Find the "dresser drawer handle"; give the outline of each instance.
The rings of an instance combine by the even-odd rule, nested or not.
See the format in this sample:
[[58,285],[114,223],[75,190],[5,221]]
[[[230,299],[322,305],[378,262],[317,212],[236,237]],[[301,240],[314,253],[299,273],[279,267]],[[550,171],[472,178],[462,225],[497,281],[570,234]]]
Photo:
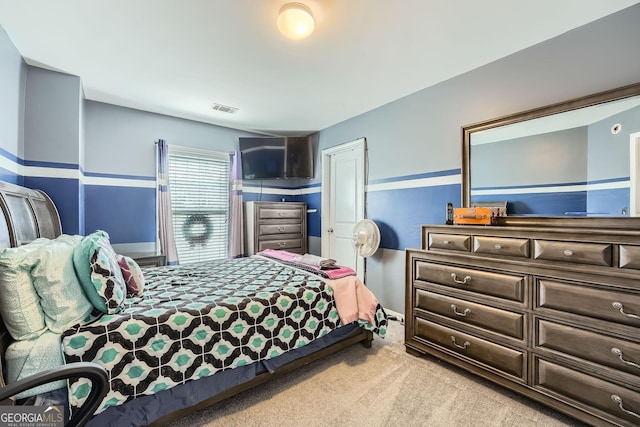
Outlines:
[[619,312],[625,316],[635,319],[640,319],[640,316],[634,314],[626,313],[624,311],[624,307],[622,303],[618,302],[613,302],[612,305],[614,309],[619,310]]
[[611,352],[615,355],[625,364],[638,368],[640,368],[640,365],[636,363],[629,361],[625,360],[623,357],[623,353],[620,349],[613,347],[615,348],[611,348]]
[[455,304],[451,304],[451,308],[454,313],[459,316],[464,317],[465,317],[472,312],[471,311],[469,308],[467,308],[462,312],[458,312]]
[[635,417],[640,418],[640,414],[628,410],[623,407],[623,403],[622,398],[621,398],[617,395],[613,394],[615,395],[611,395],[611,399],[619,406],[620,410],[621,410],[627,414],[631,415]]
[[563,250],[565,251],[563,252],[565,256],[569,256],[568,257],[573,255],[573,251],[569,249],[565,249],[567,250]]
[[287,228],[283,226],[279,226],[281,227],[278,227],[278,229],[280,232],[284,232],[286,229]]
[[278,215],[281,217],[285,216],[285,212],[278,212]]
[[463,345],[461,345],[457,344],[455,336],[451,336],[451,340],[454,346],[458,348],[466,350],[470,345],[471,344],[467,341],[464,342]]
[[286,242],[278,242],[279,247],[283,247],[282,248],[286,247]]
[[494,246],[495,249],[500,250],[502,248],[501,244],[497,243]]
[[443,243],[445,245],[449,245],[450,243],[450,241],[448,240],[443,240],[442,244]]
[[469,277],[468,275],[463,278],[463,280],[458,279],[456,273],[451,273],[451,276],[454,282],[460,284],[468,284],[471,280],[472,279],[470,275]]

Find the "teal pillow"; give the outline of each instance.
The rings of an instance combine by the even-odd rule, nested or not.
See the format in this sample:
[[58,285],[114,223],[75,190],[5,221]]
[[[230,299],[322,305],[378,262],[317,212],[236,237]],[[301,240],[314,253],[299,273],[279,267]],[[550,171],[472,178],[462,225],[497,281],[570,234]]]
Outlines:
[[7,248],[0,251],[0,314],[9,333],[16,340],[25,340],[35,338],[46,331],[46,327],[44,313],[40,305],[39,297],[34,287],[30,273],[35,260],[28,255],[33,252],[37,252],[40,247],[48,243],[50,239],[40,238],[25,245],[13,248]]
[[73,263],[77,277],[86,295],[94,307],[103,312],[111,314],[120,311],[126,297],[126,285],[114,251],[109,242],[109,235],[102,230],[98,230],[83,239],[73,252]]
[[62,333],[68,328],[82,321],[93,309],[91,302],[87,299],[75,273],[72,257],[75,247],[83,240],[81,236],[62,235],[40,247],[37,251],[33,252],[29,255],[33,260],[34,267],[31,271],[33,285],[39,297],[40,304],[45,316],[45,322],[49,330],[58,333]]

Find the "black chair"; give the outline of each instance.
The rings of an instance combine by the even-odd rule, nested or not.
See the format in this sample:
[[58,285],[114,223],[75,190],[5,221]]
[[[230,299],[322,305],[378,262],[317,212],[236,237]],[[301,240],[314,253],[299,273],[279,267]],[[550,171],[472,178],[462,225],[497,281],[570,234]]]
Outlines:
[[0,401],[4,400],[31,388],[54,381],[72,378],[88,378],[91,382],[91,390],[86,400],[80,409],[72,415],[66,427],[82,427],[88,422],[109,390],[108,378],[106,370],[98,364],[87,362],[77,362],[65,365],[61,367],[40,372],[15,382],[4,387],[0,388]]

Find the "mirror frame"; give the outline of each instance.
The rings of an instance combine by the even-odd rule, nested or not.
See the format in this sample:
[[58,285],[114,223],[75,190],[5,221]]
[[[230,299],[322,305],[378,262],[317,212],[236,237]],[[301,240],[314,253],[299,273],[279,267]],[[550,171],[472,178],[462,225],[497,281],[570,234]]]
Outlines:
[[[462,127],[462,207],[470,207],[471,171],[471,148],[470,141],[472,133],[493,128],[587,107],[640,95],[640,83],[633,84],[542,107],[473,124]],[[605,224],[615,226],[619,222],[621,227],[630,225],[629,220],[636,219],[640,226],[640,217],[570,217],[548,216],[506,216],[499,224],[525,226],[532,225],[539,226],[543,225],[576,226],[577,222],[593,224]]]

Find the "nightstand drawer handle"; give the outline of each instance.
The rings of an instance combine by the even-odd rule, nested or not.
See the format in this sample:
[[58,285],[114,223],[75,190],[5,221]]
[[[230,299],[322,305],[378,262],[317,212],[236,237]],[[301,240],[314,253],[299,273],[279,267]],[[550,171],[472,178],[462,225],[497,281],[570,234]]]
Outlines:
[[286,242],[278,242],[278,245],[283,248],[286,247]]
[[279,226],[281,227],[278,227],[278,229],[280,232],[284,232],[286,229],[287,228],[283,226]]
[[285,216],[285,212],[280,212],[277,214],[281,217]]
[[443,240],[442,244],[443,243],[445,245],[449,245],[450,243],[450,241],[448,240]]
[[615,355],[625,364],[638,368],[640,368],[640,364],[625,360],[623,357],[623,353],[620,349],[613,347],[615,348],[611,348],[611,352]]
[[621,410],[627,414],[631,415],[635,417],[640,418],[640,414],[638,414],[634,412],[628,410],[623,407],[623,403],[622,398],[621,398],[617,395],[611,395],[611,399],[619,406],[620,410]]
[[472,312],[471,311],[469,308],[467,308],[462,312],[458,312],[455,304],[451,304],[451,308],[454,313],[459,316],[464,317],[465,317]]
[[619,310],[620,313],[627,317],[628,317],[636,319],[640,319],[640,316],[634,314],[626,313],[624,311],[624,307],[622,303],[618,302],[613,302],[612,305],[614,309]]
[[565,249],[567,250],[563,250],[565,251],[563,252],[565,256],[569,256],[568,257],[573,255],[573,251],[569,249]]
[[456,273],[451,273],[451,276],[454,282],[460,284],[468,284],[471,280],[471,276],[468,276],[468,275],[463,278],[463,280],[458,279]]
[[455,336],[451,336],[451,340],[454,346],[458,348],[466,350],[470,345],[471,344],[467,341],[464,342],[463,345],[460,345],[456,343],[456,339]]

